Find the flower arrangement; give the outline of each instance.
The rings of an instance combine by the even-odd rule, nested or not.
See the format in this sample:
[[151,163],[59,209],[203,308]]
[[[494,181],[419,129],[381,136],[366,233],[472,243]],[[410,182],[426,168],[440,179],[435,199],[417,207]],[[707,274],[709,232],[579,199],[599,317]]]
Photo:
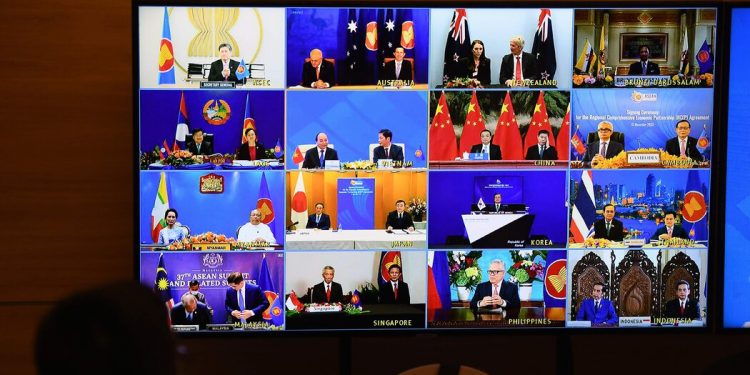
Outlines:
[[180,167],[188,165],[196,164],[197,160],[192,153],[186,150],[178,150],[173,152],[167,156],[160,162],[164,165],[168,165],[174,167]]
[[610,75],[598,76],[594,76],[587,74],[573,74],[572,80],[575,87],[609,87],[613,85],[614,78]]
[[194,244],[207,244],[228,243],[234,246],[237,243],[235,239],[222,234],[216,234],[212,232],[207,232],[192,236],[188,236],[179,241],[175,241],[168,246],[168,250],[192,250]]
[[444,86],[447,88],[483,88],[479,80],[472,78],[455,78],[444,82]]
[[665,240],[659,240],[658,246],[683,248],[690,247],[694,247],[696,242],[692,239],[686,239],[675,237]]
[[535,280],[540,281],[544,281],[544,271],[546,266],[547,250],[512,250],[510,251],[513,264],[508,271],[511,276],[510,282],[525,283],[529,283]]
[[477,261],[482,255],[482,251],[472,251],[468,252],[462,251],[451,251],[447,252],[449,268],[449,278],[452,286],[461,287],[465,287],[471,291],[482,281],[481,271]]
[[616,169],[623,168],[628,166],[627,159],[627,154],[623,151],[613,157],[608,159],[602,159],[596,163],[592,162],[591,167],[595,169]]
[[606,248],[611,247],[611,246],[613,242],[607,239],[601,238],[587,238],[584,242],[584,246],[587,248]]
[[[425,201],[418,197],[414,197],[416,198],[412,198],[408,205],[407,210],[414,218],[423,218],[426,213],[426,201]],[[420,219],[416,221],[421,221]]]
[[376,163],[375,165],[372,161],[366,160],[359,160],[351,162],[343,163],[343,168],[349,170],[374,170],[376,167]]

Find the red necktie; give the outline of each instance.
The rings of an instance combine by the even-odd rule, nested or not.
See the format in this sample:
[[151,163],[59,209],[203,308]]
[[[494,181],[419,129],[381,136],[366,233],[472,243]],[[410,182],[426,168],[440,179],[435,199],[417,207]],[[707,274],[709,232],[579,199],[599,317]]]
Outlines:
[[680,311],[680,315],[683,316],[684,316],[685,308],[684,303],[681,303]]
[[394,300],[398,300],[398,288],[396,283],[394,283]]
[[522,79],[521,76],[521,69],[520,56],[516,56],[516,70],[515,79],[516,81],[520,81]]
[[331,296],[330,289],[330,285],[327,285],[326,288],[326,294],[327,302],[330,302],[330,294]]

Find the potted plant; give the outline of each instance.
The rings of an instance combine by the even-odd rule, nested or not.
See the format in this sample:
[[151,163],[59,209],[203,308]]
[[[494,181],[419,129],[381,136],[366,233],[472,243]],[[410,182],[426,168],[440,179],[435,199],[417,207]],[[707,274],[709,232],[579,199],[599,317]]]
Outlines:
[[478,264],[478,259],[483,255],[481,251],[451,251],[447,252],[450,276],[449,276],[451,285],[456,287],[459,301],[468,301],[469,293],[482,281],[481,271]]
[[544,272],[546,265],[546,260],[548,251],[544,250],[510,250],[513,263],[507,271],[511,276],[510,281],[519,284],[519,296],[521,300],[526,301],[530,300],[531,296],[533,281],[544,281]]
[[426,201],[418,197],[415,197],[409,202],[407,210],[412,216],[414,221],[419,222],[423,221],[423,219],[426,213]]

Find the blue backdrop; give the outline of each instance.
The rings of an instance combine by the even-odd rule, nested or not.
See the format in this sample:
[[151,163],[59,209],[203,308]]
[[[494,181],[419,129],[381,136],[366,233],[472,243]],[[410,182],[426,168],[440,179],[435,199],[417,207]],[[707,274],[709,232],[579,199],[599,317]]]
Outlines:
[[[214,133],[214,153],[234,153],[240,146],[245,113],[246,100],[249,92],[251,113],[255,120],[259,141],[267,148],[273,148],[279,139],[283,148],[284,136],[284,91],[210,90],[140,90],[140,143],[141,151],[152,150],[155,145],[161,145],[165,139],[171,148],[175,136],[181,95],[184,91],[190,131],[196,128],[202,128],[205,133]],[[224,100],[229,106],[231,113],[227,122],[221,125],[210,125],[203,117],[203,107],[211,100]]]
[[[585,140],[589,132],[596,132],[598,123],[609,116],[615,131],[625,133],[625,150],[634,150],[639,147],[648,148],[665,148],[667,140],[676,137],[675,127],[679,116],[687,116],[691,124],[691,137],[699,138],[705,124],[710,135],[713,125],[713,89],[671,89],[623,89],[613,90],[583,89],[573,90],[571,107],[572,119],[572,132],[575,132],[575,126],[579,126]],[[584,116],[604,116],[604,118],[584,118]],[[705,152],[710,155],[710,149]]]
[[[424,123],[427,118],[427,92],[399,92],[369,91],[365,92],[345,91],[312,92],[304,91],[289,91],[287,95],[287,127],[288,133],[286,153],[286,160],[291,160],[296,147],[301,144],[314,144],[316,135],[322,131],[327,133],[329,143],[333,144],[341,162],[369,159],[369,144],[377,144],[379,130],[386,127],[393,132],[393,143],[405,143],[405,162],[413,162],[413,167],[426,168],[427,127]],[[415,152],[420,146],[425,160],[416,159]]]
[[374,208],[375,178],[339,178],[337,181],[337,196],[338,222],[347,229],[374,229]]
[[[175,304],[180,303],[180,298],[188,289],[189,280],[196,279],[201,283],[201,291],[206,297],[207,304],[214,309],[213,323],[218,324],[226,323],[225,298],[228,287],[226,279],[231,272],[242,272],[246,281],[254,284],[258,281],[262,259],[265,254],[272,283],[276,293],[283,298],[284,284],[284,259],[282,253],[240,252],[225,252],[217,253],[201,252],[199,253],[164,253],[164,263],[170,283],[171,294]],[[150,287],[154,286],[159,257],[159,253],[140,253],[140,280],[142,284]],[[222,261],[211,263],[203,260],[207,255],[212,256],[215,261],[218,253]]]
[[[344,9],[331,8],[327,9],[315,8],[287,8],[287,86],[294,86],[300,84],[302,72],[302,65],[312,49],[317,48],[323,51],[324,58],[336,58],[337,80],[338,71],[346,59],[347,45],[347,34],[348,8]],[[410,9],[414,30],[414,48],[406,50],[406,57],[415,58],[415,80],[419,83],[426,83],[428,67],[429,13],[428,9]],[[363,20],[376,21],[385,10],[361,9],[357,12],[359,16],[359,31],[364,28]],[[366,51],[367,59],[372,71],[373,85],[375,77],[375,63],[378,51]],[[382,22],[378,31],[380,48],[385,41]],[[399,15],[394,21],[401,21],[401,15],[404,10],[397,10],[394,15]],[[386,57],[394,57],[391,53]],[[397,22],[397,29],[401,22]]]
[[[178,222],[189,226],[193,235],[209,231],[235,238],[238,227],[248,222],[250,211],[256,208],[261,182],[261,175],[265,174],[276,218],[269,224],[278,243],[284,244],[284,171],[267,171],[263,172],[253,171],[166,171],[169,205],[178,211]],[[151,214],[160,180],[160,171],[140,171],[140,243],[152,243],[150,231]],[[210,173],[215,173],[224,177],[225,189],[223,194],[202,194],[199,189],[200,177]]]
[[[446,236],[455,235],[464,235],[465,231],[461,215],[469,212],[473,202],[475,177],[500,178],[510,176],[517,176],[523,179],[523,203],[529,206],[530,213],[536,215],[531,231],[532,235],[543,234],[556,243],[565,243],[567,239],[567,225],[566,192],[567,178],[565,171],[470,171],[450,172],[432,171],[429,175],[428,217],[430,217],[428,235],[429,247],[438,246],[446,243]],[[522,203],[520,202],[504,202],[508,203]]]
[[[750,113],[746,110],[750,104],[750,94],[748,90],[750,79],[747,74],[750,52],[746,44],[750,37],[750,29],[746,28],[750,21],[750,9],[734,9],[732,16],[732,50],[730,64],[728,130],[727,153],[726,198],[725,262],[724,283],[724,325],[728,327],[740,327],[746,322],[750,322],[750,270],[747,266],[750,262],[750,253],[747,249],[747,245],[750,241],[750,235],[747,230],[750,226],[750,190],[747,185],[750,181],[750,167],[747,162],[747,141],[750,137]],[[721,279],[712,276],[712,280]]]

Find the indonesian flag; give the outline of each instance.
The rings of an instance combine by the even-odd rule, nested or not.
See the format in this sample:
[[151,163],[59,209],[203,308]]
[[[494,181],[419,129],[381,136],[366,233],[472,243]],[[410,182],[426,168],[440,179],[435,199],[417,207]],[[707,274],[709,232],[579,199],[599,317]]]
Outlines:
[[510,92],[507,92],[503,103],[496,127],[493,143],[499,145],[502,153],[505,160],[524,160],[524,153],[521,147],[521,140],[520,131],[516,119],[510,96]]
[[456,138],[453,126],[444,92],[443,91],[439,99],[435,114],[430,127],[429,136],[429,160],[454,160],[457,156]]
[[161,230],[167,226],[164,216],[167,210],[170,206],[168,197],[166,176],[165,172],[161,172],[160,180],[151,214],[151,233],[153,242],[157,242],[160,230]]
[[485,124],[477,98],[476,90],[474,91],[471,100],[467,109],[467,113],[460,140],[459,155],[470,152],[472,145],[481,143],[481,132],[485,130]]
[[538,143],[537,138],[538,132],[541,130],[547,130],[549,135],[548,140],[548,146],[555,147],[555,139],[553,135],[547,112],[546,105],[544,101],[544,92],[540,91],[538,99],[533,112],[531,121],[526,134],[524,144],[524,150]]
[[291,223],[298,222],[297,227],[302,228],[306,227],[308,219],[307,197],[305,191],[303,176],[303,172],[298,172],[298,177],[291,201],[292,210],[291,215]]
[[295,292],[292,290],[291,294],[288,297],[286,301],[286,306],[287,310],[295,310],[300,312],[304,310],[304,304],[300,302]]
[[294,164],[298,164],[298,165],[300,169],[304,160],[304,156],[301,151],[299,147],[300,146],[297,146],[293,154],[292,160]]
[[570,131],[570,103],[568,106],[560,130],[556,139],[557,148],[558,156],[558,160],[565,161],[569,159],[570,149],[570,139],[569,135]]

